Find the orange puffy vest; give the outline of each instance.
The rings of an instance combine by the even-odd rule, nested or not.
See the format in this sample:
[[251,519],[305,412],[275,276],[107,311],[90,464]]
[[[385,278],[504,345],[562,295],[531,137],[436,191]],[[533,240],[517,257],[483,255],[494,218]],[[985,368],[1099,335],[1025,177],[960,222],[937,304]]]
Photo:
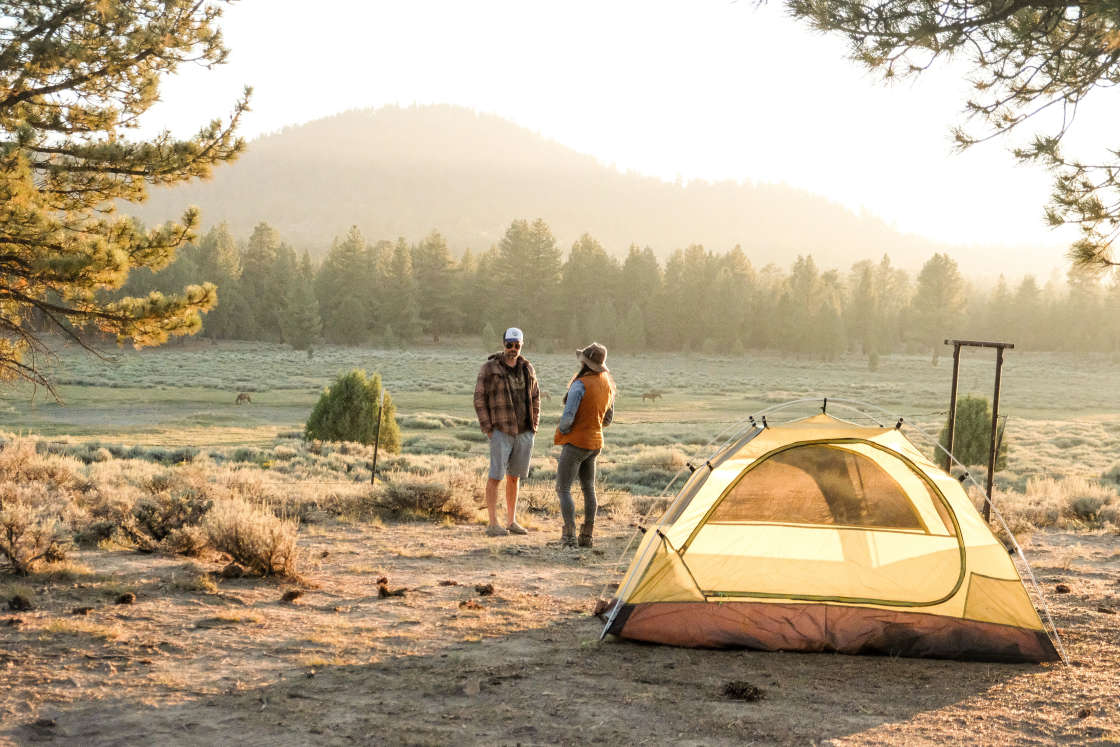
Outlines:
[[602,426],[604,415],[611,404],[612,395],[607,376],[603,373],[585,375],[578,380],[584,384],[585,392],[580,402],[571,430],[567,433],[555,432],[554,444],[571,444],[580,448],[592,450],[599,449],[603,446]]

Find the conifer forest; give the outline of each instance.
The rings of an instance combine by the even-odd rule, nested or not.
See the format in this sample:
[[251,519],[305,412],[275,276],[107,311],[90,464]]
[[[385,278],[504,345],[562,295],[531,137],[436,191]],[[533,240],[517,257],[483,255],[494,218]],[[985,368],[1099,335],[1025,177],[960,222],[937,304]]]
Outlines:
[[844,353],[865,355],[873,368],[880,356],[896,352],[929,353],[936,362],[946,337],[1007,340],[1026,351],[1116,352],[1120,344],[1120,281],[1074,269],[1066,277],[999,279],[994,283],[969,281],[949,254],[934,253],[915,274],[894,266],[889,255],[839,268],[819,267],[808,250],[786,266],[756,266],[742,249],[716,250],[697,245],[679,248],[662,262],[651,249],[631,246],[622,260],[586,233],[570,247],[560,246],[543,220],[513,220],[498,243],[483,251],[454,250],[436,230],[417,241],[366,237],[356,227],[337,239],[320,259],[290,244],[266,222],[259,223],[248,237],[233,236],[224,224],[209,229],[196,244],[185,245],[172,265],[157,274],[144,269],[133,272],[120,294],[144,295],[151,291],[174,292],[189,283],[212,282],[218,287],[218,305],[204,317],[202,336],[216,339],[284,342],[301,351],[321,342],[344,345],[379,344],[402,345],[449,336],[481,336],[491,342],[507,325],[523,326],[537,350],[596,341],[625,352],[676,351],[734,354],[765,349],[831,360]]

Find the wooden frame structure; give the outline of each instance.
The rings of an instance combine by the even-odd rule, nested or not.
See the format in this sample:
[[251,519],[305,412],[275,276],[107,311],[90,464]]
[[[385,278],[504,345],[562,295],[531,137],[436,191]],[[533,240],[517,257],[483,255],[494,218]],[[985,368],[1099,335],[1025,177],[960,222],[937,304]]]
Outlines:
[[997,458],[997,436],[998,412],[1001,384],[1001,375],[1005,349],[1014,349],[1014,344],[1006,342],[959,340],[945,339],[944,344],[954,346],[952,380],[948,421],[948,440],[946,446],[945,470],[950,472],[952,454],[954,446],[956,410],[958,389],[959,365],[961,347],[995,348],[997,355],[993,398],[990,443],[986,489],[987,499],[983,508],[983,517],[986,522],[990,520],[995,467]]

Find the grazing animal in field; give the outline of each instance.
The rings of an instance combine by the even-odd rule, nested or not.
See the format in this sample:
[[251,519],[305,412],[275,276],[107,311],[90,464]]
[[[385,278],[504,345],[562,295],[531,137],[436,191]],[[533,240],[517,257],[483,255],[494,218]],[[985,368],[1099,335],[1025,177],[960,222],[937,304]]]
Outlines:
[[641,396],[644,403],[647,399],[652,402],[657,402],[655,401],[663,395],[660,392],[655,390],[644,392]]
[[249,394],[250,393],[242,392],[237,395],[235,402],[236,405],[246,404],[251,404],[252,400]]

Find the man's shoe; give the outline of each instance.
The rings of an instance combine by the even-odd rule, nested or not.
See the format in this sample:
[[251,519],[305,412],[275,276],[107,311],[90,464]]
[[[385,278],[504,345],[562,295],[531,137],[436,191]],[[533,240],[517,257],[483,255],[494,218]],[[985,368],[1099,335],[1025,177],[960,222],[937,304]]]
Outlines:
[[506,536],[509,532],[504,528],[497,524],[493,524],[488,526],[485,533],[488,536],[494,537],[499,536]]
[[593,540],[591,535],[580,533],[578,540],[578,546],[588,548],[593,547]]
[[576,540],[574,535],[568,534],[564,534],[561,538],[561,547],[565,549],[572,549],[576,548]]
[[510,534],[524,535],[528,534],[528,530],[523,527],[515,521],[514,521],[506,528]]

